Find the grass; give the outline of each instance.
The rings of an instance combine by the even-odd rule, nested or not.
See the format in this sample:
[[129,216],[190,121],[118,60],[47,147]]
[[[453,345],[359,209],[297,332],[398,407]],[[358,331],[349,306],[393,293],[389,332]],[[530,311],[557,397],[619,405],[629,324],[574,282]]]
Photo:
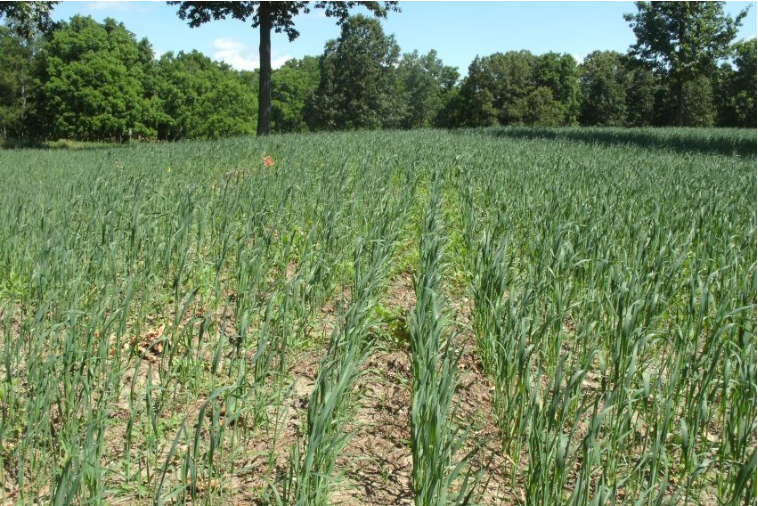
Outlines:
[[411,449],[413,461],[412,486],[416,506],[425,506],[468,503],[471,493],[468,489],[468,476],[464,476],[464,482],[457,492],[451,494],[451,488],[464,469],[466,459],[456,463],[456,455],[462,449],[467,433],[455,419],[454,393],[457,386],[457,369],[460,353],[455,351],[455,339],[447,332],[442,281],[445,270],[443,255],[444,244],[443,235],[444,227],[441,218],[441,175],[434,172],[429,202],[424,214],[419,251],[419,269],[414,283],[417,302],[415,310],[409,325],[413,388],[410,426],[411,432]]
[[[756,294],[755,131],[585,129],[578,131],[494,129],[457,132],[430,131],[287,135],[266,138],[59,150],[11,150],[0,152],[0,438],[0,501],[19,503],[243,503],[326,504],[340,500],[351,486],[365,503],[394,503],[362,489],[341,456],[354,443],[356,401],[366,394],[356,385],[379,341],[408,353],[410,397],[405,453],[411,463],[407,475],[381,478],[398,482],[419,505],[457,502],[546,504],[756,504]],[[477,407],[495,416],[499,438],[495,451],[508,457],[481,478],[500,485],[495,491],[465,479],[477,441],[460,417],[474,417],[462,404],[457,362],[461,347],[481,360],[481,374],[493,385],[492,404]],[[382,300],[393,279],[411,269],[417,302],[406,314]],[[295,392],[304,351],[317,358],[313,382],[301,403]],[[453,332],[448,313],[464,307],[451,297],[471,300],[470,327]]]
[[730,156],[755,157],[756,151],[754,130],[748,129],[724,128],[657,128],[653,127],[637,128],[584,127],[562,128],[544,128],[511,127],[496,129],[487,129],[480,132],[490,135],[520,139],[535,139],[580,142],[592,145],[609,146],[620,145],[687,153],[718,154]]

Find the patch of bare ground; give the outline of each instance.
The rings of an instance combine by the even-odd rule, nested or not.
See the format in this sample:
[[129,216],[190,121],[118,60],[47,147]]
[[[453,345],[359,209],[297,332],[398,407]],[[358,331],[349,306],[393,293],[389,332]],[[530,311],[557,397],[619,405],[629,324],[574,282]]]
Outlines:
[[[413,503],[410,484],[412,465],[409,438],[410,430],[411,378],[410,355],[404,342],[399,349],[388,349],[378,346],[363,366],[364,373],[358,380],[356,388],[361,393],[353,422],[347,429],[353,434],[338,464],[338,471],[344,472],[346,480],[333,496],[333,503],[348,505],[397,505]],[[394,314],[400,315],[400,322],[385,322],[383,332],[398,333],[399,329],[390,327],[404,326],[406,317],[415,305],[416,300],[410,273],[404,272],[391,280],[382,304]]]
[[[211,312],[201,307],[189,308],[177,320],[173,310],[167,310],[164,316],[153,314],[147,315],[140,334],[135,336],[125,335],[120,338],[113,334],[108,338],[109,354],[115,368],[120,371],[120,386],[113,404],[109,410],[107,435],[103,451],[104,461],[110,463],[119,462],[126,456],[127,427],[145,416],[145,393],[149,384],[155,393],[164,389],[170,380],[166,367],[167,355],[173,352],[175,358],[189,353],[195,355],[195,350],[187,350],[185,342],[178,337],[191,328],[192,335],[203,335],[202,342],[198,341],[193,345],[201,347],[200,357],[203,375],[210,371],[214,348],[219,339],[224,338],[233,343],[236,337],[234,302],[235,297],[231,296],[228,303]],[[202,408],[208,399],[206,393],[202,393],[197,397],[182,395],[167,398],[164,407],[159,414],[160,423],[170,426],[169,433],[171,439],[178,428],[177,415],[181,419],[187,434],[191,434],[197,426]],[[198,483],[198,492],[201,497],[206,493],[215,493],[235,486],[236,475],[205,483]],[[133,458],[141,452],[145,443],[137,423],[133,429],[131,445]],[[117,472],[109,473],[107,482],[110,487],[126,486],[127,482],[119,467]],[[170,439],[161,444],[157,462],[161,463],[166,460],[172,443]],[[187,452],[187,442],[180,438],[174,458]],[[175,486],[175,474],[169,471],[163,491]],[[210,324],[207,332],[200,334],[199,329],[206,317]],[[220,414],[219,422],[224,423],[225,407],[219,398]],[[209,420],[213,406],[205,409],[205,415]],[[207,429],[203,429],[202,436],[208,437]],[[169,468],[176,472],[175,461]],[[176,327],[166,325],[172,322],[176,322]],[[140,476],[145,483],[147,476]],[[240,468],[246,463],[240,461]]]
[[330,299],[320,308],[315,321],[309,333],[311,337],[315,338],[317,343],[322,343],[327,341],[335,327],[340,322],[340,317],[346,310],[349,303],[352,299],[352,293],[350,287],[346,285],[339,288],[339,293]]
[[410,383],[411,379],[410,362],[407,350],[376,350],[364,365],[367,373],[359,379],[358,388],[362,391],[353,424],[348,428],[353,434],[338,465],[345,474],[346,479],[343,488],[332,497],[336,504],[357,505],[396,505],[413,503],[410,485],[412,462],[409,443],[411,395]]
[[509,466],[502,452],[500,434],[493,408],[494,386],[483,370],[483,365],[476,351],[475,339],[471,326],[472,303],[465,297],[450,297],[448,306],[453,325],[458,333],[458,344],[462,349],[458,366],[459,370],[458,385],[455,394],[456,416],[466,423],[470,424],[470,431],[463,448],[458,457],[474,452],[470,461],[472,474],[482,476],[474,490],[474,499],[477,504],[487,505],[518,504],[518,492],[511,487],[504,470]]
[[[291,448],[302,435],[302,428],[310,394],[314,385],[323,349],[300,350],[293,354],[286,380],[270,381],[261,387],[256,396],[268,403],[265,408],[265,421],[248,432],[241,432],[239,443],[243,446],[233,449],[236,455],[230,465],[218,470],[219,474],[209,480],[200,476],[195,485],[198,499],[208,501],[212,504],[255,505],[270,505],[272,487],[279,489],[278,481],[287,475]],[[197,425],[201,408],[206,401],[204,397],[184,407],[186,418],[186,427],[191,436]],[[176,486],[179,468],[175,468],[167,477],[164,492]],[[116,440],[123,440],[124,426],[120,425],[108,430]],[[229,455],[231,449],[226,441],[216,453]],[[149,374],[142,370],[151,364],[144,360],[137,368],[136,374]],[[115,458],[123,453],[121,449],[114,447],[106,451]],[[187,450],[187,442],[181,442],[176,453],[182,456]],[[219,413],[221,425],[226,423],[223,405]],[[163,447],[163,453],[158,461],[163,462],[169,449],[169,445]],[[205,441],[210,435],[205,427],[200,437]],[[206,423],[210,423],[211,413],[206,409]],[[159,384],[160,378],[154,376],[153,381]]]
[[416,297],[411,273],[406,271],[395,277],[389,284],[387,293],[384,301],[390,308],[398,308],[406,315],[412,310],[416,303]]
[[[291,448],[300,437],[309,399],[328,340],[351,296],[349,288],[342,287],[317,313],[315,322],[309,333],[313,345],[305,349],[289,348],[288,369],[284,377],[272,378],[258,388],[250,402],[263,404],[263,421],[254,429],[245,433],[243,447],[233,450],[237,455],[231,467],[207,483],[197,482],[198,498],[220,497],[227,504],[270,504],[263,497],[287,474]],[[156,389],[164,388],[161,374],[164,356],[173,351],[176,357],[186,352],[181,340],[173,339],[191,325],[193,335],[199,335],[199,328],[205,318],[210,318],[210,326],[202,341],[194,345],[202,347],[199,354],[204,374],[209,370],[217,340],[224,337],[232,344],[236,338],[235,297],[229,297],[229,303],[210,313],[201,308],[189,309],[180,319],[175,329],[165,324],[174,321],[174,315],[167,310],[167,318],[149,314],[139,335],[118,340],[112,335],[109,342],[111,358],[125,360],[118,398],[111,413],[105,452],[108,461],[114,462],[123,457],[127,422],[136,415],[131,410],[130,396],[133,387],[136,397],[136,410],[144,410],[144,392],[149,382]],[[201,408],[208,397],[201,394],[197,399],[165,408],[160,417],[175,417],[178,409],[183,415],[186,429],[191,433],[197,425]],[[163,491],[176,487],[177,476],[170,472]],[[124,482],[117,472],[108,484],[118,487]],[[181,442],[176,453],[183,454],[187,445]],[[224,408],[222,403],[219,422],[224,423]],[[207,430],[203,429],[202,439],[208,437]],[[254,348],[250,350],[250,360],[255,352]],[[172,342],[178,348],[171,351]],[[168,452],[171,442],[163,449]],[[210,407],[205,416],[210,417]]]

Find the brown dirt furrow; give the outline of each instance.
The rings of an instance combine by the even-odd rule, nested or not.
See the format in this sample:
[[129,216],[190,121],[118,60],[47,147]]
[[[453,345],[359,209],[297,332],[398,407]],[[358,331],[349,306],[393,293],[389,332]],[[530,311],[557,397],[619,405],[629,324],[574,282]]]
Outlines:
[[411,402],[409,357],[406,351],[377,350],[369,359],[365,365],[367,372],[360,378],[358,387],[362,392],[353,424],[349,429],[354,433],[338,465],[342,466],[346,479],[341,490],[333,496],[335,504],[356,505],[389,505],[412,504],[410,482],[412,463],[408,437],[410,432],[409,419]]
[[448,309],[462,352],[458,367],[459,371],[458,384],[454,398],[456,409],[456,416],[465,423],[470,425],[470,431],[459,458],[463,458],[467,454],[474,451],[470,461],[473,475],[481,473],[482,477],[475,488],[474,499],[477,504],[489,505],[513,504],[518,502],[513,490],[508,484],[504,471],[508,464],[501,449],[500,434],[493,408],[494,385],[486,375],[476,349],[475,337],[471,328],[471,303],[466,297],[449,297],[450,302]]
[[352,432],[352,436],[338,465],[346,478],[340,489],[333,498],[335,504],[356,505],[389,505],[412,504],[410,482],[412,463],[409,443],[411,395],[411,370],[407,344],[403,339],[407,334],[406,321],[408,313],[416,305],[411,273],[404,271],[390,280],[387,293],[382,302],[394,319],[385,322],[381,331],[399,341],[390,347],[378,346],[363,366],[364,374],[359,378],[356,388],[360,393],[354,423],[347,429]]

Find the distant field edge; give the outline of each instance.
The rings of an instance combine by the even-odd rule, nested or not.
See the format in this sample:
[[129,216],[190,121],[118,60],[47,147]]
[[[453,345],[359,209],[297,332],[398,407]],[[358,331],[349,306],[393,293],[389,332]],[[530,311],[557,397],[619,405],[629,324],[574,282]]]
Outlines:
[[690,152],[755,158],[758,135],[756,129],[720,128],[688,128],[654,127],[629,128],[613,127],[491,127],[489,128],[455,130],[460,133],[489,135],[500,138],[561,140],[572,141],[598,145],[627,145],[653,149],[665,149],[683,153]]
[[[465,128],[439,131],[452,133],[458,135],[479,135],[500,138],[578,142],[590,145],[613,146],[629,146],[682,153],[710,154],[756,158],[758,143],[758,133],[757,129],[686,127],[551,127],[497,126],[495,127]],[[55,141],[0,141],[0,150],[26,149],[69,150],[83,150],[119,148],[157,144],[172,144],[178,142],[212,141],[215,139],[187,139],[168,142],[136,141],[123,143],[107,142],[79,141],[62,139]],[[324,132],[306,133],[276,133],[274,137],[297,135],[317,135]],[[352,131],[328,132],[331,133],[357,133]]]

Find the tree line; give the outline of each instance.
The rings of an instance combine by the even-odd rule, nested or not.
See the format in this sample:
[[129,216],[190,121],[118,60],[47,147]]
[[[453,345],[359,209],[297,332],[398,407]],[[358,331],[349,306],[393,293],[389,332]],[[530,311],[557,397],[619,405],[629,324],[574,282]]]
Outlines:
[[[569,54],[553,52],[537,55],[527,51],[510,51],[474,58],[465,76],[443,63],[435,51],[402,53],[394,37],[385,33],[378,18],[339,12],[340,36],[326,43],[322,55],[290,60],[270,74],[270,127],[272,132],[297,132],[322,130],[439,127],[449,128],[500,125],[564,126],[756,126],[756,39],[734,42],[743,13],[734,19],[724,14],[722,2],[637,2],[637,13],[626,16],[638,40],[626,54],[613,51],[593,51],[579,63]],[[74,16],[68,22],[50,23],[49,8],[42,5],[39,12],[6,13],[0,31],[0,133],[4,140],[74,139],[78,140],[179,139],[212,138],[261,132],[259,116],[262,77],[258,71],[239,71],[195,51],[156,55],[148,39],[139,40],[121,23],[109,18],[101,24],[90,17]]]

